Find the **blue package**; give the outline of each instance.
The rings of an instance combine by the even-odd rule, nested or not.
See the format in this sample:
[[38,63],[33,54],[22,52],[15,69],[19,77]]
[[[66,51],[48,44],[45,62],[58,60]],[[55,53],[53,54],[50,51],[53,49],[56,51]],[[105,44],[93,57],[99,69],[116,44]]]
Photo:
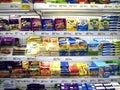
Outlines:
[[42,19],[41,23],[42,21],[42,27],[43,31],[53,31],[54,29],[54,27],[53,22],[54,24],[53,19]]
[[69,67],[69,66],[68,62],[60,62],[60,64],[61,68],[65,68],[63,67],[67,68]]
[[115,56],[115,53],[102,53],[102,56]]
[[79,31],[88,31],[88,20],[86,19],[79,19],[77,27],[78,32]]
[[22,0],[22,3],[30,3],[31,0]]
[[90,76],[97,77],[98,77],[99,69],[97,66],[89,66],[89,70]]
[[89,51],[79,51],[79,56],[87,56],[88,52]]
[[71,4],[77,3],[77,0],[67,0],[68,3],[73,3]]
[[71,50],[69,55],[72,56],[79,56],[79,51],[77,51],[73,50],[72,52]]
[[60,50],[59,53],[60,56],[69,56],[69,52],[66,50]]

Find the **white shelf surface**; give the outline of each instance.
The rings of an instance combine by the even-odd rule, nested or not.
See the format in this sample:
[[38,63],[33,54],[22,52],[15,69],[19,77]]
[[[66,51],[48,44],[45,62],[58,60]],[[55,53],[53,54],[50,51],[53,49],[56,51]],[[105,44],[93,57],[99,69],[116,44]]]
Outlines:
[[15,78],[12,79],[8,78],[0,78],[1,84],[0,83],[0,88],[10,88],[21,87],[25,87],[29,84],[34,83],[45,84],[47,87],[48,83],[50,85],[58,83],[105,83],[116,82],[120,82],[120,77],[115,78],[117,77],[105,78],[88,78],[83,77],[79,78],[48,78],[44,79],[36,78],[37,79],[33,78],[23,78],[19,79]]
[[72,37],[87,36],[120,36],[120,32],[118,31],[33,31],[35,32],[31,31],[0,31],[0,36],[22,36],[20,35],[25,36],[37,35],[40,36],[53,36],[62,37],[60,36],[64,37],[62,36],[67,37],[72,36]]
[[120,56],[36,56],[38,57],[30,56],[0,56],[0,61],[26,61],[24,60],[31,61],[86,61],[101,60],[120,60]]
[[32,9],[32,4],[26,4],[28,3],[24,4],[26,3],[19,4],[21,3],[0,3],[0,10],[24,10],[22,9],[28,10]]
[[49,10],[85,10],[89,12],[89,10],[100,10],[100,12],[104,12],[104,10],[110,10],[108,11],[113,10],[115,10],[110,12],[119,12],[120,10],[120,4],[112,5],[114,4],[56,4],[48,3],[50,4],[40,3],[36,3],[35,5],[34,3],[35,9],[40,10],[38,9],[43,10],[48,10],[49,13]]

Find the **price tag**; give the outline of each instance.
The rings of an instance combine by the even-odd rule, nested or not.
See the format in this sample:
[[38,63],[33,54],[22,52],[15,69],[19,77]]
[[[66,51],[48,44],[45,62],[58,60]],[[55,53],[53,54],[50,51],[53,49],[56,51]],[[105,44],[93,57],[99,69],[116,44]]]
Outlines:
[[41,80],[41,82],[39,83],[45,84],[49,82],[48,80]]
[[77,5],[73,4],[70,4],[69,7],[72,8],[77,8]]
[[119,35],[115,32],[111,32],[110,35],[112,36],[116,36]]
[[78,80],[71,80],[71,83],[79,83]]
[[31,4],[21,4],[21,9],[24,9],[29,10],[31,8],[30,5]]
[[91,35],[95,35],[91,32],[86,32],[86,35],[93,36]]
[[98,9],[100,7],[98,5],[92,4],[89,6],[93,9]]
[[0,36],[3,36],[3,34],[4,33],[0,32]]
[[106,34],[103,32],[98,32],[98,36],[104,36]]
[[62,59],[58,58],[53,58],[54,61],[60,61]]
[[27,57],[27,60],[30,61],[35,61],[37,59],[34,57]]
[[5,89],[10,88],[8,89],[12,88],[16,88],[16,85],[15,80],[9,79],[5,79],[7,80],[3,79],[3,81],[1,78],[0,83],[0,88],[7,88]]
[[60,32],[52,32],[52,36],[60,36]]
[[19,9],[19,5],[15,4],[11,4],[13,5],[10,5],[10,9]]
[[67,8],[67,5],[63,4],[58,5],[59,8]]
[[50,32],[41,32],[41,35],[44,36],[49,36]]
[[90,79],[90,83],[96,83],[96,80],[94,79]]
[[104,79],[98,79],[98,81],[96,82],[100,83],[104,83],[105,82]]
[[76,31],[75,36],[79,36],[83,34],[81,32],[77,32]]
[[91,57],[91,60],[98,60],[98,57]]
[[65,58],[65,61],[72,61],[72,58],[68,57],[69,58]]
[[65,80],[61,80],[61,83],[67,83],[69,81]]
[[57,5],[53,4],[51,4],[50,3],[49,8],[57,8]]
[[21,58],[19,57],[13,57],[13,60],[17,61],[21,61]]
[[63,35],[66,36],[71,36],[73,34],[70,32],[64,32]]
[[118,82],[117,78],[113,78],[115,79],[111,79],[111,82]]
[[82,83],[84,83],[89,82],[85,79],[82,79],[81,82]]
[[57,80],[50,80],[50,83],[57,83]]

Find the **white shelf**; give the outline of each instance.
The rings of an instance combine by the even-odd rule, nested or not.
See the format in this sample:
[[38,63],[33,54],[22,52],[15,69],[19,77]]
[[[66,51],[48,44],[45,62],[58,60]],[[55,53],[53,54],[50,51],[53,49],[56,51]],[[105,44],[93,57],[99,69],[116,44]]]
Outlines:
[[72,37],[70,36],[74,37],[85,36],[120,36],[120,32],[116,31],[36,31],[35,30],[34,35],[45,36],[55,36],[62,37],[60,36],[67,37]]
[[0,5],[0,10],[28,10],[32,9],[32,5],[30,4],[25,4],[13,3],[3,3],[1,4]]
[[120,60],[120,56],[36,56],[38,57],[30,56],[1,56],[0,59],[0,61],[26,61],[24,60],[31,61],[85,61],[100,60]]
[[0,36],[29,36],[33,35],[44,36],[53,36],[62,37],[60,36],[65,37],[71,37],[72,35],[72,37],[87,36],[120,36],[120,32],[118,31],[34,31],[36,32],[30,31],[0,31]]
[[[96,10],[99,12],[103,12],[107,10],[110,10],[106,12],[120,12],[120,5],[119,4],[115,5],[111,4],[53,4],[49,3],[49,4],[40,3],[36,3],[35,5],[34,3],[35,9],[46,10],[49,12],[51,10],[67,10],[65,11],[70,10],[86,10],[88,12],[92,12],[88,10]],[[98,11],[99,9],[100,11]],[[110,11],[111,10],[113,11]]]
[[117,77],[107,78],[88,78],[82,77],[84,78],[52,78],[42,79],[36,78],[38,79],[32,78],[24,78],[18,79],[14,78],[12,79],[8,78],[4,79],[6,78],[1,78],[0,81],[2,81],[0,85],[0,88],[14,88],[18,86],[19,87],[25,87],[29,84],[34,83],[45,84],[47,87],[47,84],[52,85],[52,84],[61,83],[107,83],[116,82],[120,82],[120,77],[115,78]]

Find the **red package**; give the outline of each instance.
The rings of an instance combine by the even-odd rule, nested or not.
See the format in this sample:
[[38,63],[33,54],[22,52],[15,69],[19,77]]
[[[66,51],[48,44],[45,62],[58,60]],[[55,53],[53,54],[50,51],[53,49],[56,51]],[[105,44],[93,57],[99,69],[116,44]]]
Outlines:
[[79,70],[77,66],[75,65],[71,65],[73,66],[69,66],[69,69],[70,73],[79,73]]
[[54,21],[54,25],[55,31],[65,31],[66,29],[66,19],[62,18],[56,18]]
[[1,0],[2,3],[8,3],[12,2],[12,0]]
[[78,0],[78,3],[84,4],[88,4],[88,0]]

